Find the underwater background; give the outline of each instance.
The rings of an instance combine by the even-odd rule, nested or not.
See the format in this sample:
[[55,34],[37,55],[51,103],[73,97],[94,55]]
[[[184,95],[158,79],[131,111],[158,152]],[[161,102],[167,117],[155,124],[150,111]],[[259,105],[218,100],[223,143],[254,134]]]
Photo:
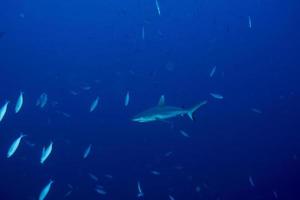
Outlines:
[[[299,125],[300,113],[300,68],[300,28],[300,2],[289,0],[245,0],[190,0],[182,1],[160,0],[72,0],[1,0],[0,5],[0,107],[9,101],[7,111],[0,125],[0,200],[30,199],[38,199],[42,189],[50,180],[54,181],[46,199],[92,199],[117,200],[121,199],[190,200],[276,199],[295,200],[300,199],[300,129]],[[161,95],[165,96],[165,104],[187,109],[204,100],[209,102],[194,113],[194,122],[186,116],[146,123],[131,121],[135,115],[158,104]],[[26,134],[13,156],[8,159],[6,154],[15,139],[22,133]],[[52,153],[44,164],[39,163],[43,148],[53,141]],[[25,100],[19,113],[14,114],[14,108],[21,91]],[[48,94],[47,104],[42,108],[35,104],[42,93]],[[99,102],[94,111],[90,113],[90,105],[99,96]],[[127,106],[123,103],[128,91],[131,96]],[[90,153],[84,160],[83,155],[90,144]],[[145,195],[138,197],[138,184]],[[214,98],[211,93],[219,94],[219,98]]]

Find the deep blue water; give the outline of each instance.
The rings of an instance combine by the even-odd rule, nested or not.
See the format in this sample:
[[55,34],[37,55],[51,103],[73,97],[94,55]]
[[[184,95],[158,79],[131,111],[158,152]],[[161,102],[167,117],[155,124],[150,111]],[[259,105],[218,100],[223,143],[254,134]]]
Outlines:
[[[300,113],[299,61],[300,43],[300,3],[296,1],[264,0],[247,1],[231,0],[192,0],[180,1],[158,0],[162,15],[157,12],[155,1],[136,0],[132,1],[110,0],[35,0],[7,1],[1,0],[0,5],[0,107],[9,99],[8,111],[0,123],[0,200],[37,199],[43,187],[52,179],[54,182],[46,199],[105,199],[110,200],[137,199],[137,182],[140,182],[144,195],[141,199],[169,200],[169,194],[176,200],[235,200],[266,200],[273,199],[296,200],[300,198],[300,129],[299,125]],[[185,116],[151,123],[138,123],[130,121],[133,116],[148,108],[156,105],[162,93],[166,98],[166,104],[186,108],[205,100],[209,103],[195,112],[195,122]],[[6,157],[7,150],[22,131],[26,136],[11,159]],[[53,140],[53,152],[42,166],[39,162],[43,146],[47,145]],[[24,91],[24,105],[16,115],[13,110],[20,92]],[[43,109],[36,106],[37,99],[44,91],[48,96],[48,102]],[[95,112],[89,113],[90,105],[98,95],[100,100]],[[88,144],[92,144],[91,154],[85,159],[81,158]],[[102,185],[107,194],[103,195],[95,193],[95,185]],[[131,92],[129,106],[124,107],[124,99],[127,91]],[[213,99],[211,92],[222,94],[224,99]],[[90,172],[99,178],[97,182],[88,177]],[[189,139],[180,134],[180,129],[190,134]],[[73,186],[70,196],[64,197],[70,189],[68,184]],[[210,72],[216,66],[215,76],[210,77]],[[251,19],[252,27],[248,25],[248,15]],[[161,175],[154,175],[150,171],[157,171]],[[249,182],[249,177],[253,178],[254,186]],[[142,34],[143,26],[145,35],[143,40]]]

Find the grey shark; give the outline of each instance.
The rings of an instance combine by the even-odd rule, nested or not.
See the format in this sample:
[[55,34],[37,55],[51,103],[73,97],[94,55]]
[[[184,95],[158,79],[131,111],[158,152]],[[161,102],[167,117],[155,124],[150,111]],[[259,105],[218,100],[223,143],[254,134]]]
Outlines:
[[188,109],[185,109],[180,107],[170,106],[166,106],[164,102],[164,96],[161,96],[159,103],[157,106],[153,107],[142,112],[133,117],[132,121],[142,123],[157,121],[163,121],[172,118],[180,116],[184,116],[186,115],[192,120],[194,120],[193,114],[201,107],[208,103],[206,102],[208,101],[203,101],[200,103]]

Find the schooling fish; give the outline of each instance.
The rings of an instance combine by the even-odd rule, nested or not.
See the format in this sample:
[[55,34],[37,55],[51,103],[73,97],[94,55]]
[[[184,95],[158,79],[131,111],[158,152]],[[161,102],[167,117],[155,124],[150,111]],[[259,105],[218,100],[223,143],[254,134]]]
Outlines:
[[10,158],[16,151],[20,143],[22,138],[26,136],[27,135],[21,134],[12,144],[9,149],[7,153],[7,158]]
[[6,101],[4,105],[0,108],[0,123],[2,121],[6,113],[9,102],[10,101]]
[[105,195],[108,193],[102,188],[96,186],[95,190],[98,194]]
[[22,107],[23,103],[23,92],[20,92],[20,94],[18,98],[17,102],[15,106],[15,113],[18,113]]
[[84,152],[83,157],[84,159],[87,158],[90,153],[92,145],[90,144],[86,149]]
[[144,194],[141,188],[140,182],[137,182],[138,192],[137,197],[143,197],[144,195]]
[[90,106],[90,112],[93,112],[98,105],[99,101],[99,97],[97,97],[92,103]]
[[159,176],[160,174],[160,172],[153,170],[150,172],[154,175]]
[[221,94],[214,93],[210,93],[211,96],[216,99],[220,99],[220,100],[224,98]]
[[161,14],[160,7],[158,1],[159,0],[155,0],[157,10],[159,17]]
[[45,147],[43,147],[42,153],[40,161],[41,164],[43,164],[47,158],[48,158],[52,151],[53,142],[50,142],[49,146],[45,149]]
[[214,73],[215,75],[216,70],[216,66],[214,66],[211,71],[210,73],[210,77],[213,77]]
[[50,180],[48,184],[43,188],[39,196],[39,200],[44,200],[48,194],[54,181],[52,180]]
[[36,103],[36,106],[39,106],[40,108],[44,108],[47,103],[48,99],[48,97],[46,93],[42,93],[38,99]]
[[173,196],[169,195],[169,199],[171,200],[175,200],[175,198]]
[[142,40],[145,40],[145,29],[143,25],[142,30]]
[[127,107],[129,104],[130,99],[130,95],[129,90],[126,94],[124,102],[124,105]]
[[251,30],[252,26],[252,21],[250,16],[248,16],[248,26]]
[[189,138],[191,136],[189,134],[182,130],[179,131],[181,134],[182,135],[185,137]]
[[249,182],[252,187],[255,187],[255,184],[252,177],[250,175],[249,178]]
[[98,177],[95,175],[91,173],[88,173],[89,177],[93,180],[97,182],[98,181]]

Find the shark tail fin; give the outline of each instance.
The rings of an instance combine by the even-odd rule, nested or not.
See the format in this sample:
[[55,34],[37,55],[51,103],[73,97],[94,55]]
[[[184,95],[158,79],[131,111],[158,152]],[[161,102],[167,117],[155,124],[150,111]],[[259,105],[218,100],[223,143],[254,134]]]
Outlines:
[[187,109],[187,114],[190,119],[194,121],[194,116],[193,118],[194,111],[195,113],[198,109],[208,103],[207,102],[206,100],[202,102],[193,107],[188,110]]

